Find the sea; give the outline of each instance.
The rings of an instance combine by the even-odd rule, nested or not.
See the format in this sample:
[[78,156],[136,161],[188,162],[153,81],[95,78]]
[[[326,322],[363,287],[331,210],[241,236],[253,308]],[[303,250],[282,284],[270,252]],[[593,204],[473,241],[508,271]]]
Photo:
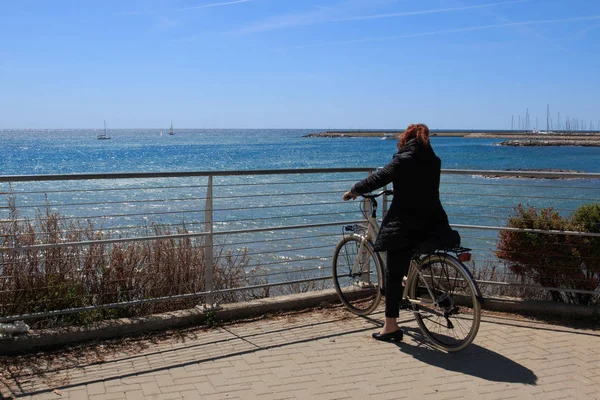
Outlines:
[[[111,140],[96,140],[97,130],[0,130],[0,141],[2,148],[0,155],[0,175],[95,173],[106,172],[153,172],[314,168],[373,167],[385,165],[396,150],[394,140],[351,137],[338,138],[304,137],[323,130],[280,129],[208,130],[178,130],[174,136],[156,129],[110,130]],[[457,169],[502,170],[509,169],[540,169],[571,170],[585,172],[600,172],[600,147],[517,147],[499,146],[501,139],[475,139],[455,137],[432,137],[431,141],[435,151],[442,160],[442,169]]]
[[[396,141],[373,137],[351,137],[331,138],[306,136],[323,130],[316,129],[178,129],[173,136],[158,129],[110,129],[111,140],[96,140],[100,130],[0,130],[0,220],[8,218],[8,192],[27,190],[26,184],[10,185],[1,181],[1,176],[22,175],[151,172],[282,170],[316,168],[376,168],[387,164],[396,151]],[[517,203],[530,203],[540,207],[554,206],[566,215],[582,203],[600,202],[600,179],[577,179],[559,180],[498,178],[481,176],[476,170],[555,170],[600,173],[600,147],[512,147],[499,145],[502,139],[447,137],[431,137],[431,143],[445,170],[475,170],[468,176],[442,175],[442,201],[453,225],[502,226]],[[329,203],[329,208],[314,206],[312,210],[289,214],[293,200],[282,196],[279,210],[263,208],[258,200],[246,198],[244,204],[251,206],[255,200],[257,207],[247,212],[237,210],[233,201],[214,217],[219,229],[236,229],[259,228],[273,224],[302,225],[357,218],[345,213],[358,212],[356,204]],[[163,202],[150,206],[131,192],[115,192],[103,196],[104,205],[93,208],[91,215],[121,215],[103,223],[105,228],[120,227],[116,232],[119,236],[127,235],[124,225],[139,226],[140,222],[108,207],[111,199],[138,211],[130,214],[157,213],[173,205]],[[339,237],[331,238],[324,246],[317,246],[322,240],[316,236],[295,252],[292,244],[282,242],[281,247],[292,248],[288,253],[267,255],[266,251],[255,248],[255,259],[265,264],[285,261],[290,267],[304,260],[317,258],[326,267],[333,244]],[[464,243],[480,252],[482,260],[492,258],[497,232],[463,230]],[[62,198],[55,195],[48,200],[49,204],[94,202],[94,193],[73,198],[68,192]],[[279,230],[258,234],[244,241],[250,249],[267,240],[276,240],[283,235]],[[334,191],[336,202],[353,182],[332,184],[319,182],[321,190]],[[303,176],[294,190],[317,191],[314,181]],[[52,182],[52,191],[70,190],[73,181]],[[170,189],[163,197],[183,198],[191,194]],[[118,189],[122,181],[103,181],[104,189]],[[179,214],[165,214],[158,217],[167,225],[170,217],[179,219]],[[19,206],[27,206],[27,196],[21,196]],[[290,241],[298,241],[298,235],[290,235]],[[41,204],[42,200],[33,198],[34,203]],[[193,224],[188,224],[186,228],[194,230]],[[192,213],[191,209],[179,209]]]

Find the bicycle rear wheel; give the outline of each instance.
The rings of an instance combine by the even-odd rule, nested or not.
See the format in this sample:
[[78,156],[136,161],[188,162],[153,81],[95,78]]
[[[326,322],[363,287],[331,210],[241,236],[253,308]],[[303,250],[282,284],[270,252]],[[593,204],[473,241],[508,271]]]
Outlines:
[[423,260],[411,276],[407,285],[408,295],[417,322],[424,335],[432,344],[449,352],[462,350],[473,341],[478,331],[480,323],[481,305],[478,297],[479,293],[468,271],[458,260],[451,256],[442,253],[432,255]]
[[371,244],[366,240],[361,248],[361,238],[357,236],[347,236],[336,245],[333,257],[332,274],[335,288],[342,302],[348,310],[355,314],[363,316],[372,313],[378,306],[382,296],[383,276],[380,257],[373,249]]

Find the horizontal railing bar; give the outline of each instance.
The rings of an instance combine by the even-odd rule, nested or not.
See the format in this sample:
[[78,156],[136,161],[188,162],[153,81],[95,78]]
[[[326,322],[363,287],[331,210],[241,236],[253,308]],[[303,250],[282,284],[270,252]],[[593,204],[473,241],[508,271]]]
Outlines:
[[508,177],[513,176],[526,177],[555,178],[583,178],[600,179],[600,173],[567,172],[554,172],[532,171],[514,171],[492,170],[476,170],[454,169],[441,169],[442,174],[459,175],[474,175],[481,176],[485,175],[504,176]]
[[175,300],[190,299],[204,296],[210,293],[216,294],[221,293],[228,293],[246,290],[252,290],[270,287],[282,286],[290,284],[303,283],[327,280],[331,279],[331,275],[327,277],[309,278],[290,281],[281,282],[226,289],[216,290],[209,292],[200,292],[178,295],[138,300],[126,302],[112,303],[103,305],[82,307],[60,310],[3,317],[0,317],[0,322],[4,322],[37,318],[41,318],[103,309],[108,309],[154,303]]
[[[80,193],[112,191],[127,191],[136,190],[147,191],[169,189],[198,188],[207,188],[206,184],[202,185],[180,185],[158,186],[141,187],[109,188],[85,189],[73,189],[51,190],[25,191],[14,189],[9,192],[4,192],[0,191],[0,195],[11,195],[34,194],[63,193]],[[220,187],[232,187],[255,186],[296,185],[309,183],[312,184],[317,184],[320,182],[307,181],[267,182],[249,183],[221,184],[213,184],[213,188]],[[338,180],[331,180],[327,182],[328,184],[335,183],[355,182],[357,179],[340,179]]]
[[[507,217],[488,215],[479,215],[475,218],[480,219],[488,219],[501,220],[505,220],[506,218]],[[463,217],[471,217],[471,219],[474,219],[472,214],[470,214],[452,213],[448,212],[448,217],[456,218]]]
[[[8,175],[0,176],[0,182],[58,181],[63,180],[87,180],[110,179],[153,178],[203,177],[212,176],[237,176],[260,175],[287,175],[291,174],[298,175],[305,174],[328,173],[371,172],[376,170],[376,168],[361,167],[363,168],[321,168],[299,169],[264,170],[213,171],[162,172],[111,173],[79,174],[51,174],[29,175]],[[566,172],[518,171],[488,170],[442,169],[442,174],[461,175],[481,175],[530,177],[559,178],[585,178],[600,179],[600,173]]]
[[[482,193],[477,193],[477,197],[488,197],[511,198],[517,199],[520,197],[512,194],[502,194],[494,193],[490,194]],[[522,196],[527,198],[525,199],[540,199],[563,200],[574,200],[574,197],[563,197],[541,196],[537,196],[526,195]],[[472,197],[473,195],[472,193],[450,192],[444,192],[441,194],[448,195],[461,195],[467,197],[467,196]],[[575,200],[584,201],[595,201],[599,199],[595,198],[575,198]]]
[[[141,290],[138,288],[132,288],[128,289],[120,288],[120,291],[115,291],[103,292],[102,295],[116,295],[135,292]],[[158,286],[153,286],[153,290],[162,289],[171,289],[174,287],[181,288],[186,285],[190,286],[189,282],[184,282],[174,286],[173,284]],[[127,278],[106,280],[102,283],[109,285],[115,284],[121,282],[127,282],[132,278],[128,277]],[[9,303],[3,306],[10,306],[28,304],[38,304],[48,302],[44,299],[41,299],[37,301],[29,301],[25,303]],[[54,285],[42,286],[34,288],[37,291],[43,289],[55,289],[60,288],[60,284],[56,284]],[[26,288],[27,289],[5,290],[0,292],[1,293],[6,293],[11,292],[16,293],[21,292],[25,292],[31,290]],[[53,297],[51,300],[53,301],[71,299],[66,297]]]
[[135,242],[143,241],[160,240],[183,238],[198,237],[206,236],[210,233],[203,232],[199,233],[174,234],[170,235],[149,236],[129,238],[104,239],[89,241],[70,242],[52,243],[9,248],[0,247],[0,252],[14,251],[19,252],[33,250],[39,250],[51,248],[65,247],[84,246],[102,245],[118,243]]
[[17,195],[24,194],[36,194],[59,193],[99,192],[108,191],[120,191],[143,190],[157,190],[179,188],[205,188],[208,186],[205,184],[203,185],[184,185],[162,186],[138,187],[130,187],[108,188],[86,189],[72,189],[50,190],[28,191],[24,191],[14,190],[10,192],[0,192],[0,194],[13,194]]
[[[154,227],[163,228],[190,226],[199,225],[204,226],[206,222],[202,221],[198,222],[188,221],[181,223],[167,223],[159,224],[155,223],[150,225],[138,225],[116,226],[104,226],[92,229],[85,227],[81,229],[65,229],[61,231],[64,233],[83,233],[91,230],[95,233],[102,233],[123,230],[154,230]],[[21,233],[20,236],[23,237],[42,235],[53,233],[48,231],[39,231],[34,233]],[[4,222],[1,219],[0,222]]]
[[352,221],[341,221],[324,223],[312,224],[295,225],[281,226],[274,226],[262,228],[247,229],[224,231],[214,231],[213,234],[216,235],[220,235],[252,233],[269,231],[290,230],[310,228],[324,227],[344,225],[354,224],[362,222],[362,220],[354,220]]
[[[100,216],[65,216],[60,218],[67,221],[76,220],[83,220],[104,219],[103,223],[112,218],[137,216],[154,215],[187,214],[198,214],[203,212],[203,210],[178,210],[176,211],[152,212],[121,214],[108,214]],[[269,220],[285,218],[300,218],[316,216],[331,215],[331,212],[323,213],[288,215],[247,219],[248,218],[240,219],[214,220],[214,224],[249,221]],[[514,209],[514,206],[484,205],[452,203],[443,203],[447,206],[473,207],[503,209]],[[273,208],[280,208],[285,206],[276,205],[272,206],[237,208],[224,208],[214,209],[214,211],[243,211],[252,209]],[[190,225],[196,225],[203,224],[203,221],[196,222],[190,221],[185,221],[181,223],[167,225],[169,226]],[[498,219],[503,220],[509,216],[481,215],[477,218]],[[26,222],[30,220],[26,218],[21,218],[12,220],[0,220],[0,222]],[[352,210],[346,211],[336,211],[336,214],[344,215],[356,212]],[[312,205],[329,205],[338,204],[338,201],[324,203],[315,203]],[[463,214],[449,213],[449,216],[472,216]],[[116,230],[120,227],[113,227],[107,226],[105,230]],[[569,212],[573,212],[573,209],[562,209],[556,211]],[[48,221],[50,218],[38,218],[39,221]],[[139,225],[140,228],[152,227],[152,225]],[[137,226],[132,226],[131,228],[127,227],[122,228],[132,229]],[[307,204],[300,204],[297,206],[304,206]],[[290,207],[296,205],[286,205]]]
[[256,265],[249,265],[245,268],[254,268],[267,266],[274,265],[280,265],[283,263],[298,263],[302,262],[311,261],[321,260],[324,258],[321,256],[316,256],[314,257],[298,258],[287,260],[277,260],[270,262],[262,262],[261,260],[260,264]]
[[469,229],[492,230],[498,230],[519,232],[540,233],[545,234],[564,235],[579,236],[596,237],[600,237],[600,233],[584,232],[570,231],[548,230],[529,229],[521,228],[485,226],[478,225],[456,224],[450,224],[452,227]]
[[297,251],[314,249],[331,248],[332,246],[331,244],[328,244],[320,246],[303,247],[295,248],[282,249],[278,249],[271,251],[267,251],[249,252],[246,254],[251,255],[276,254],[280,253],[284,253],[293,251]]
[[449,186],[456,185],[479,186],[504,187],[520,187],[533,188],[566,189],[582,189],[599,190],[599,188],[594,186],[571,186],[549,185],[545,185],[537,184],[532,182],[520,184],[510,184],[505,182],[499,183],[468,182],[450,182],[442,181],[441,184],[442,186],[446,185]]
[[[450,206],[480,208],[481,208],[504,209],[502,210],[510,209],[514,209],[517,207],[513,206],[494,205],[486,204],[472,204],[470,203],[466,204],[446,202],[443,202],[444,206]],[[556,210],[559,211],[567,212],[571,212],[574,210],[572,209],[559,209],[561,210]],[[505,216],[509,218],[510,215]],[[448,208],[450,207],[445,207]]]
[[213,171],[162,172],[111,173],[70,174],[51,174],[29,175],[0,175],[0,182],[62,181],[65,180],[102,180],[142,178],[173,178],[196,177],[221,176],[237,176],[260,175],[297,175],[306,174],[329,173],[366,172],[374,171],[375,168],[361,167],[363,168],[320,168],[298,169],[264,170]]
[[[199,188],[206,188],[208,185],[171,185],[167,186],[134,187],[116,188],[78,189],[47,190],[31,191],[25,191],[15,190],[8,192],[0,192],[0,195],[44,194],[53,193],[79,193],[113,191],[127,191],[136,190],[147,191],[168,189]],[[598,187],[584,186],[543,185],[534,183],[512,184],[504,182],[500,183],[464,182],[446,182],[442,181],[442,185],[488,186],[495,187],[521,187],[534,188],[557,189],[569,189],[598,190]],[[312,181],[296,181],[292,182],[270,182],[248,183],[224,184],[214,184],[213,187],[225,187],[279,185],[296,185],[309,183],[316,184]],[[355,178],[346,180],[340,180],[328,181],[328,184],[332,183],[355,182]]]
[[[16,265],[28,264],[34,262],[52,262],[57,260],[59,255],[61,260],[78,260],[80,266],[89,262],[99,264],[103,261],[107,261],[111,257],[111,253],[92,254],[94,253],[72,253],[70,252],[66,254],[54,255],[48,257],[36,255],[33,259],[12,259],[0,261],[0,265],[4,266],[18,264]],[[298,248],[290,249],[286,249],[268,252],[254,253],[247,253],[248,255],[261,254],[269,254],[281,252],[298,250],[315,249],[323,247],[316,246],[312,247]],[[143,257],[148,260],[143,263],[137,263],[137,267],[149,267],[157,264],[155,260],[153,263],[151,254]],[[80,269],[68,272],[74,275],[79,275],[91,272],[85,269]],[[214,255],[214,260],[227,259],[230,255]],[[194,244],[195,249],[203,249],[207,247],[205,244]],[[11,275],[1,275],[0,279],[4,279],[15,276]],[[22,248],[11,248],[17,252]],[[104,263],[104,266],[111,266],[108,264]],[[243,250],[237,250],[240,254]],[[279,263],[283,262],[280,259]],[[77,246],[79,249],[81,246]]]
[[328,234],[317,234],[306,236],[300,236],[288,237],[273,239],[263,239],[250,241],[232,242],[223,243],[220,245],[227,245],[232,246],[232,245],[236,246],[248,244],[263,243],[267,243],[283,242],[292,240],[296,241],[300,241],[304,239],[310,239],[330,237],[339,237],[339,233],[330,233]]
[[[327,213],[300,214],[291,216],[287,215],[283,215],[271,217],[267,217],[248,219],[238,219],[220,220],[214,221],[215,225],[226,223],[238,222],[257,221],[264,221],[280,219],[284,218],[289,219],[293,219],[309,217],[314,217],[330,215],[333,213],[329,212]],[[347,211],[343,212],[336,212],[337,215],[341,215],[354,214],[354,211]]]
[[[49,203],[25,205],[18,205],[18,209],[27,208],[47,208],[45,207],[55,208],[79,206],[101,205],[112,204],[119,204],[123,205],[143,203],[177,202],[194,201],[205,201],[206,197],[191,197],[187,198],[176,198],[154,199],[126,200],[114,201],[92,202],[64,203],[49,202]],[[266,197],[275,197],[286,196],[303,195],[328,194],[337,193],[334,191],[325,191],[321,192],[305,192],[283,193],[275,193],[234,196],[213,196],[213,199],[234,199],[243,198]],[[223,210],[235,210],[232,208],[225,208],[221,209],[214,209],[214,211]],[[0,209],[9,209],[9,206],[0,206]],[[258,207],[249,207],[247,208],[235,208],[238,209],[252,209]],[[333,203],[316,203],[317,205],[322,204],[335,204]],[[316,204],[304,204],[308,206]],[[266,206],[262,208],[269,208]]]
[[[323,271],[325,269],[323,268],[318,267],[314,268],[304,268],[288,270],[275,272],[266,274],[256,275],[252,275],[252,278],[256,278],[267,277],[282,275],[298,273],[307,272]],[[328,274],[330,273],[329,271]]]
[[[314,180],[305,181],[297,180],[295,181],[273,182],[264,181],[252,183],[233,183],[227,184],[219,183],[213,184],[213,187],[230,187],[247,186],[284,185],[296,185],[309,183],[310,184],[322,184],[326,182],[315,182]],[[329,185],[332,183],[356,182],[356,179],[337,179],[335,180],[328,180],[326,183]],[[365,172],[364,170],[360,172]]]
[[233,199],[248,198],[271,197],[288,196],[309,195],[324,194],[328,194],[337,193],[337,191],[315,191],[311,192],[300,192],[280,193],[276,193],[254,194],[247,195],[231,196],[213,196],[213,199]]
[[[543,290],[553,290],[586,294],[600,295],[600,291],[577,289],[564,289],[553,287],[497,281],[479,280],[475,282],[485,284],[527,288]],[[256,278],[290,274],[301,272],[305,272],[324,271],[329,269],[329,265],[322,267],[305,268],[297,266],[297,269],[290,269],[250,276],[247,278]],[[103,281],[108,285],[127,281],[131,278],[124,278],[120,279],[112,279]],[[16,293],[30,291],[26,288],[24,289],[18,289],[0,290],[0,293]],[[133,292],[139,289],[132,289],[118,292],[106,292],[102,295],[120,294]],[[35,287],[36,292],[42,289],[50,289],[57,288],[57,285]],[[499,271],[494,271],[496,275],[514,276],[511,274]],[[167,286],[159,286],[153,288],[156,289],[173,288],[172,284]],[[589,282],[585,279],[577,279],[572,282]],[[17,303],[4,304],[4,307],[16,305]],[[189,285],[189,282],[179,284],[179,289],[183,285]],[[52,300],[63,300],[67,298],[62,297],[60,298],[55,298]],[[27,304],[36,304],[41,302],[32,301]],[[300,259],[292,262],[301,262],[306,260]],[[315,259],[307,259],[312,261]],[[327,274],[331,273],[328,271]]]
[[467,204],[448,202],[444,201],[443,204],[445,208],[449,208],[449,206],[471,207],[483,208],[504,209],[513,209],[516,207],[514,206],[495,205],[483,204],[477,204],[465,203]]
[[[308,203],[283,204],[272,205],[249,207],[245,207],[223,208],[214,208],[213,211],[249,211],[259,209],[263,210],[264,209],[278,208],[289,207],[298,207],[321,206],[326,205],[343,204],[338,200],[330,202]],[[292,218],[297,216],[287,216]]]
[[[204,197],[192,197],[188,198],[176,198],[154,199],[127,200],[115,201],[91,202],[69,203],[58,203],[52,202],[41,204],[26,205],[22,205],[18,204],[17,206],[19,209],[24,208],[45,208],[47,207],[55,209],[63,207],[67,207],[96,205],[117,204],[123,205],[143,203],[177,202],[188,201],[193,200],[198,201],[204,201],[207,199]],[[0,209],[7,209],[11,207],[5,206],[0,206]]]
[[[206,211],[202,209],[203,210],[180,210],[174,211],[152,212],[135,213],[123,214],[110,214],[90,216],[64,216],[60,219],[69,220],[76,220],[80,219],[84,220],[101,219],[105,219],[127,217],[135,216],[158,215],[166,215],[188,213],[203,213]],[[14,220],[10,220],[10,222],[25,222],[29,219],[16,219]],[[50,218],[39,218],[38,221],[48,221]],[[9,222],[7,221],[0,221],[1,222]]]
[[[81,264],[89,263],[98,264],[111,256],[107,253],[97,255],[83,254],[61,254],[61,260],[79,260]],[[248,265],[248,268],[253,268],[257,266],[276,265],[294,262],[305,262],[308,260],[321,260],[330,258],[332,254],[324,254],[320,256],[297,258],[282,260],[276,260],[272,262],[265,262],[260,260],[258,265]],[[16,265],[26,265],[32,262],[49,262],[56,261],[56,257],[52,257],[28,259],[6,260],[0,263],[1,266]],[[247,255],[266,254],[278,254],[292,251],[309,250],[328,248],[333,247],[330,245],[318,246],[288,249],[281,249],[274,251],[260,252],[256,253],[248,252]],[[549,271],[564,271],[570,269],[577,269],[578,265],[569,267],[563,265],[551,266],[544,264],[527,264],[532,267],[542,267]],[[157,264],[147,255],[148,260],[143,263],[138,263],[136,267],[149,267]],[[76,276],[91,272],[85,269],[77,269],[79,270],[68,272]],[[499,263],[504,268],[506,263],[494,259],[488,258],[478,261]],[[599,257],[582,257],[579,259],[597,261]],[[227,259],[230,255],[214,256],[215,260],[223,259]],[[2,275],[0,279],[6,279],[15,277],[17,275]],[[567,256],[555,255],[554,258],[569,257]],[[484,249],[471,248],[472,252],[475,250],[490,250]],[[535,255],[538,253],[526,253],[530,255]],[[515,274],[507,272],[507,276]],[[104,267],[110,266],[103,262]],[[581,281],[578,279],[571,279],[574,281]],[[199,248],[203,248],[206,246],[200,245]],[[582,280],[587,282],[587,278]],[[242,249],[237,251],[241,253]]]
[[594,295],[600,295],[600,291],[595,291],[579,289],[572,289],[553,287],[546,287],[535,285],[525,284],[511,283],[495,281],[475,280],[479,284],[487,284],[501,286],[520,287],[524,288],[541,290],[552,291],[557,291],[569,293],[587,294]]
[[[106,239],[91,241],[69,242],[36,245],[14,248],[0,247],[0,252],[33,250],[57,247],[84,246],[138,241],[159,240],[192,237],[199,237],[208,235],[207,231],[199,233],[192,233],[130,238]],[[321,227],[355,224],[363,222],[361,219],[357,221],[344,221],[314,224],[292,225],[247,229],[223,231],[214,231],[212,235],[229,235],[281,230],[290,230]],[[530,229],[474,225],[456,224],[451,224],[452,227],[468,229],[489,230],[498,230],[547,234],[593,237],[600,237],[600,233],[568,231]]]
[[[67,242],[48,244],[41,244],[14,248],[0,247],[0,252],[14,251],[18,252],[32,250],[39,250],[48,248],[59,247],[85,246],[129,242],[172,239],[181,238],[208,236],[209,232],[201,232],[199,233],[173,234],[169,235],[151,236],[128,238],[106,239],[91,241]],[[225,231],[215,231],[211,233],[214,235],[227,235],[251,233],[280,230],[289,230],[311,228],[343,225],[359,223],[361,221],[345,221],[343,222],[335,222],[314,224],[294,225],[237,230]]]

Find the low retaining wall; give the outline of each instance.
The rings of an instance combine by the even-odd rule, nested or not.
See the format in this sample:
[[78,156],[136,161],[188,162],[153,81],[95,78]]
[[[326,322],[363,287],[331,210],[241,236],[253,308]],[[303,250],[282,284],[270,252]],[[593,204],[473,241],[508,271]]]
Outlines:
[[[47,330],[32,330],[29,334],[0,338],[0,355],[10,355],[61,347],[66,345],[95,340],[112,339],[156,331],[201,325],[210,320],[221,322],[241,319],[270,313],[302,310],[327,305],[340,303],[335,290],[329,290],[262,299],[249,302],[228,304],[208,313],[199,307],[192,309],[166,313],[131,319],[121,319],[96,323],[89,326]],[[519,314],[528,314],[558,317],[600,319],[600,306],[579,306],[543,301],[502,298],[485,298],[482,309]]]

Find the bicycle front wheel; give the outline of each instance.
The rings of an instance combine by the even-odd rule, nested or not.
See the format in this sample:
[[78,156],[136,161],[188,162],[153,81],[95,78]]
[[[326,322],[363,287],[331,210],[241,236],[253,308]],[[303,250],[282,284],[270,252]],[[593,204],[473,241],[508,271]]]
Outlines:
[[383,276],[380,257],[373,249],[371,243],[358,236],[347,236],[336,245],[333,257],[332,274],[335,288],[342,302],[348,310],[355,314],[363,316],[372,313],[378,306],[382,296]]
[[434,254],[424,259],[412,274],[407,285],[409,299],[417,322],[423,333],[430,342],[436,346],[450,352],[462,350],[473,341],[478,331],[480,323],[481,305],[478,297],[479,293],[468,271],[460,262],[453,257],[446,254]]

